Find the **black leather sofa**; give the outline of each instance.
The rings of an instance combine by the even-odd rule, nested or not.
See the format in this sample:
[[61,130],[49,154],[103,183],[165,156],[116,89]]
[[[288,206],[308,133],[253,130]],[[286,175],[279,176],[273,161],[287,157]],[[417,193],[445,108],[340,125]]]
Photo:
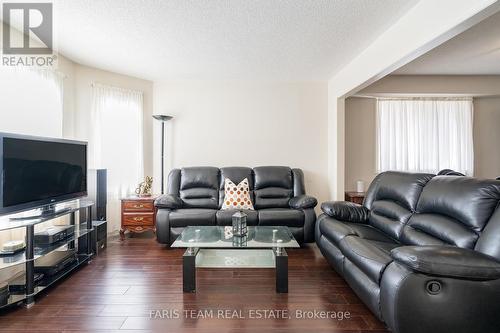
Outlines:
[[278,166],[264,166],[255,168],[241,167],[227,167],[223,168],[207,167],[192,167],[172,170],[168,176],[167,194],[160,197],[155,201],[155,205],[158,209],[156,219],[156,235],[159,243],[171,245],[186,226],[231,225],[235,210],[221,210],[224,197],[224,181],[226,177],[237,184],[247,177],[249,182],[250,194],[255,210],[245,210],[248,225],[288,226],[298,242],[314,242],[314,227],[316,219],[314,208],[317,204],[317,200],[305,194],[304,178],[302,170]]
[[377,176],[368,189],[363,205],[344,202],[326,202],[322,204],[323,214],[318,217],[315,234],[316,242],[324,256],[374,314],[396,333],[444,332],[463,333],[482,332],[500,332],[500,180],[483,180],[460,176],[435,176],[431,174],[416,174],[393,172],[386,172]]

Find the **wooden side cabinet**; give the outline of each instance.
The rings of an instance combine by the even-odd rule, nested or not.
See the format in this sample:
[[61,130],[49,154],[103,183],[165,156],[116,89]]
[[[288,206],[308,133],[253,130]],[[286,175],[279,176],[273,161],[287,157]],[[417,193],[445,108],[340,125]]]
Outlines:
[[354,202],[352,203],[362,204],[365,196],[365,192],[345,192],[345,201]]
[[148,230],[152,230],[156,233],[156,226],[155,222],[156,216],[156,209],[154,205],[154,201],[159,196],[142,197],[133,196],[121,199],[121,220],[120,239],[124,241],[125,231],[127,230],[131,232],[141,233]]

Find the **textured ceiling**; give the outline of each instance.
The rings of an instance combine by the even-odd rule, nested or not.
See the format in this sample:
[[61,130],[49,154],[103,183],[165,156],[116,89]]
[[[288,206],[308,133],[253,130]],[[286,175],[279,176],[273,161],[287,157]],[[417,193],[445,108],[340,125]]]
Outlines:
[[61,53],[80,63],[152,80],[189,79],[262,79],[285,80],[326,80],[367,46],[379,35],[415,4],[417,0],[175,0],[168,1],[110,0],[57,0],[55,8],[58,49]]
[[393,74],[422,75],[500,75],[500,13],[497,13],[425,54],[394,72]]

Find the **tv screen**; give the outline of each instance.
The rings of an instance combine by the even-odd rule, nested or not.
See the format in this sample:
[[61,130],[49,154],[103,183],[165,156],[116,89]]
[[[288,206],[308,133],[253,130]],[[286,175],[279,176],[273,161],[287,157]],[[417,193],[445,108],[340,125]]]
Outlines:
[[1,150],[1,168],[2,174],[0,190],[0,214],[24,210],[78,197],[86,196],[87,192],[86,174],[87,170],[87,145],[83,142],[55,139],[41,138],[4,134],[0,134]]

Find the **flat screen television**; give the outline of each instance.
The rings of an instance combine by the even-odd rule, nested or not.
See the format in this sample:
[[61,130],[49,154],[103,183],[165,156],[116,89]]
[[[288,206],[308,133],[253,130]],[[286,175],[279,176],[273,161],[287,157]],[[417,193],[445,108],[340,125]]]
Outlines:
[[59,202],[82,197],[87,195],[87,142],[37,137],[4,133],[0,133],[0,215],[22,211],[40,207],[45,208],[50,207]]

